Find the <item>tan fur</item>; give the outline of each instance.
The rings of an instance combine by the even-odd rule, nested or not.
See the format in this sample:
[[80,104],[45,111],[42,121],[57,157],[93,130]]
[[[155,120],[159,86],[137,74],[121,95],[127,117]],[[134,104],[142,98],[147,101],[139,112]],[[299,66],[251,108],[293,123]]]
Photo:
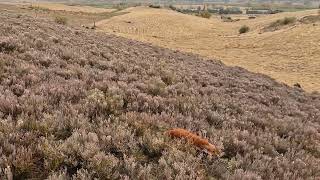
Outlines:
[[184,138],[194,145],[202,149],[206,149],[209,153],[215,155],[219,155],[220,153],[220,151],[212,144],[208,142],[209,141],[191,132],[184,129],[178,128],[173,128],[175,129],[168,130],[166,133],[172,137],[180,138]]

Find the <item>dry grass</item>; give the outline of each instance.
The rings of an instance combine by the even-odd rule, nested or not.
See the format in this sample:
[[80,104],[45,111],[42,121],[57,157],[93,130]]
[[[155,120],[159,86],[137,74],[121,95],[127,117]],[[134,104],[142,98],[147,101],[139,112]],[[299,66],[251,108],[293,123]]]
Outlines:
[[107,19],[113,16],[124,14],[123,12],[113,11],[114,12],[94,13],[78,12],[59,10],[52,10],[45,8],[34,6],[30,9],[30,4],[22,3],[0,3],[0,11],[11,12],[9,13],[17,14],[17,16],[27,15],[36,18],[43,18],[55,20],[58,17],[63,17],[67,18],[68,22],[66,23],[70,26],[74,26],[79,27],[83,25],[88,27],[92,27],[93,26],[95,21],[98,21],[103,19]]
[[[295,17],[299,19],[305,16],[316,14],[316,10],[305,11],[290,13],[283,13],[265,16],[260,16],[255,19],[249,19],[242,15],[235,16],[234,18],[242,20],[235,22],[222,22],[220,17],[211,17],[211,19],[198,18],[194,16],[182,14],[173,11],[162,9],[154,9],[141,7],[126,9],[127,14],[102,21],[98,24],[99,30],[142,41],[148,42],[165,47],[199,54],[205,56],[218,59],[229,65],[245,67],[251,71],[263,73],[289,85],[300,83],[304,89],[311,92],[315,90],[320,91],[320,53],[320,25],[306,24],[299,24],[295,26],[277,31],[263,33],[262,29],[268,26],[273,22],[286,17]],[[244,35],[239,36],[238,33],[239,28],[244,25],[250,26],[250,32]]]
[[96,8],[95,7],[87,6],[73,6],[61,4],[55,3],[32,3],[32,7],[38,7],[52,10],[59,11],[65,11],[76,12],[93,13],[103,13],[115,11],[115,9]]

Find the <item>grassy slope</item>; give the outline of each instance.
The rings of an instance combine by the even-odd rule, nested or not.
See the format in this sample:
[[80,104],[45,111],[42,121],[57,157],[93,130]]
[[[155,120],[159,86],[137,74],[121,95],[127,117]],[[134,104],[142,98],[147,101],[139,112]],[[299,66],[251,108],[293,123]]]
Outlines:
[[[68,25],[79,27],[83,25],[91,27],[93,23],[98,21],[103,20],[110,18],[114,16],[121,15],[125,14],[125,12],[119,12],[118,10],[110,12],[108,12],[111,9],[107,9],[107,12],[100,13],[95,13],[94,11],[88,12],[59,10],[51,10],[47,8],[43,7],[35,6],[30,6],[30,2],[29,4],[25,3],[0,3],[0,11],[15,13],[23,15],[27,15],[40,18],[51,19],[53,20],[57,17],[66,17]],[[94,8],[97,9],[102,9],[100,8]]]
[[[220,18],[215,16],[209,20],[182,14],[168,10],[144,8],[139,7],[126,10],[131,13],[101,21],[98,25],[100,30],[116,34],[122,36],[139,40],[170,48],[196,53],[208,57],[219,59],[229,65],[245,67],[251,71],[263,73],[271,76],[279,81],[292,85],[298,82],[308,91],[320,90],[320,61],[320,52],[320,23],[313,27],[313,24],[299,24],[293,27],[278,31],[265,33],[261,33],[261,29],[267,26],[274,21],[285,17],[289,17],[293,16],[299,18],[309,15],[316,14],[316,10],[303,11],[291,13],[284,13],[267,16],[262,16],[252,20],[244,19],[240,16],[243,20],[231,23],[225,22],[221,22]],[[237,31],[243,25],[248,25],[252,31],[247,34],[239,36]]]
[[46,8],[52,10],[67,11],[76,12],[93,13],[102,13],[115,11],[117,9],[112,9],[100,8],[88,6],[73,6],[61,4],[55,3],[33,3],[32,6],[43,8]]
[[[78,178],[122,179],[126,177],[144,179],[203,179],[211,177],[222,179],[237,179],[245,177],[251,179],[293,179],[320,178],[320,165],[320,123],[320,94],[307,94],[300,89],[295,89],[279,83],[264,75],[251,73],[241,68],[228,67],[217,61],[206,61],[194,55],[169,50],[118,37],[81,30],[59,25],[47,20],[38,20],[24,15],[20,17],[14,14],[0,12],[0,76],[0,180],[12,174],[15,179],[38,178],[42,179],[49,176],[54,179],[69,177]],[[210,157],[183,141],[171,139],[164,135],[164,131],[174,127],[185,128],[206,137],[222,150],[223,154],[220,158]]]

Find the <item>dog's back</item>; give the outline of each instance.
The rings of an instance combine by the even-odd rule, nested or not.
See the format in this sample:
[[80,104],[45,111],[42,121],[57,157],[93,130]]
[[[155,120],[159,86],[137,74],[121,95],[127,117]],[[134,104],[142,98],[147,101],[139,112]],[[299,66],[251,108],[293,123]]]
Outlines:
[[178,138],[184,138],[188,140],[191,143],[200,148],[205,149],[210,153],[212,154],[219,155],[220,153],[218,149],[212,144],[208,142],[209,141],[191,132],[184,129],[179,128],[175,128],[173,129],[167,131],[167,132],[170,136]]

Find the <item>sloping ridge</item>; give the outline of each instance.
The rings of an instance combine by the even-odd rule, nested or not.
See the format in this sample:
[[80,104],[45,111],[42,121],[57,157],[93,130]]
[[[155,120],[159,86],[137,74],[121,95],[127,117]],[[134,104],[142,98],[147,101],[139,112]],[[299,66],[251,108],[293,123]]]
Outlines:
[[[159,46],[181,51],[194,53],[211,58],[218,59],[231,66],[239,66],[247,69],[253,72],[262,73],[291,86],[296,83],[300,83],[307,92],[320,91],[320,43],[320,24],[306,23],[307,24],[297,23],[295,25],[285,26],[282,30],[264,33],[263,29],[278,20],[284,19],[286,17],[295,17],[299,20],[304,17],[313,16],[317,16],[317,10],[312,10],[296,12],[288,12],[271,15],[259,16],[254,19],[250,19],[245,15],[240,15],[241,20],[234,22],[223,22],[217,14],[208,19],[180,13],[171,10],[142,7],[134,7],[127,10],[124,10],[128,13],[97,22],[97,30],[110,33],[124,37],[154,44]],[[239,35],[239,29],[244,25],[250,27],[250,32]]]
[[[166,49],[114,36],[80,30],[58,25],[46,20],[35,20],[29,17],[0,13],[0,180],[11,176],[17,179],[38,178],[64,179],[68,177],[90,179],[123,179],[127,178],[140,179],[205,179],[211,177],[222,179],[303,179],[320,177],[320,94],[307,94],[303,90],[278,83],[267,76],[253,73],[239,67],[229,67],[217,61],[204,61],[200,57]],[[185,142],[169,138],[162,132],[175,127],[184,128],[205,137],[222,151],[222,157],[211,157]]]

